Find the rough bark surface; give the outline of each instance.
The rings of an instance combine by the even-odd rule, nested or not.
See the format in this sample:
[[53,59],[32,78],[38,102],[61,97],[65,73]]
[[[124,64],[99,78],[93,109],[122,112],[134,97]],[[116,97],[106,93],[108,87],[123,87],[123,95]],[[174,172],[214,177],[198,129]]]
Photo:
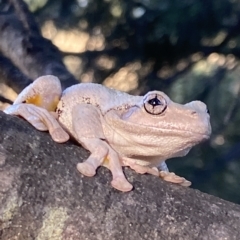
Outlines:
[[52,42],[42,37],[40,30],[32,14],[28,9],[27,4],[21,0],[7,0],[11,7],[8,11],[0,13],[0,64],[0,82],[4,82],[11,87],[17,92],[19,92],[33,80],[43,75],[54,75],[59,76],[63,89],[78,83],[78,82],[70,72],[66,68],[63,62],[61,52],[52,43]]
[[139,175],[128,169],[124,169],[127,177],[134,185],[134,190],[128,193],[122,193],[113,189],[110,185],[111,176],[108,170],[104,168],[100,168],[95,177],[89,178],[81,176],[76,169],[76,163],[85,159],[88,155],[87,151],[70,141],[64,144],[58,144],[53,142],[48,133],[38,131],[22,119],[0,113],[0,221],[0,239],[4,240],[15,239],[59,240],[98,239],[126,239],[130,240],[143,239],[209,239],[213,240],[228,239],[239,239],[240,233],[240,206],[200,192],[195,190],[166,183],[153,176],[147,175]]

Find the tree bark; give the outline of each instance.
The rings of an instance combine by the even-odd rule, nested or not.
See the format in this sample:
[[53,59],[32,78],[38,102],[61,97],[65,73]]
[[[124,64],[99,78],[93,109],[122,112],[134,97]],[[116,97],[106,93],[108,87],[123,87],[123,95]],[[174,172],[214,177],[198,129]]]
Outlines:
[[128,180],[134,184],[134,190],[128,193],[123,193],[113,189],[110,185],[111,176],[108,170],[102,167],[98,171],[96,176],[91,178],[85,177],[78,173],[76,169],[77,162],[82,161],[88,156],[88,152],[75,143],[70,141],[64,144],[54,143],[48,133],[35,130],[29,123],[15,116],[10,116],[0,112],[0,220],[0,239],[4,240],[15,239],[59,240],[98,239],[115,239],[119,240],[124,239],[132,240],[141,239],[181,239],[185,240],[202,239],[218,240],[223,239],[239,239],[240,233],[240,206],[190,188],[183,187],[164,182],[156,177],[148,175],[140,175],[127,168],[124,170]]
[[[66,88],[78,82],[65,66],[62,60],[62,55],[58,48],[52,44],[52,42],[42,37],[41,33],[32,13],[28,9],[26,3],[21,0],[8,0],[9,4],[14,9],[0,14],[0,61],[4,58],[9,59],[2,67],[0,64],[0,81],[7,80],[5,83],[16,88],[14,89],[18,92],[28,85],[30,80],[34,80],[40,76],[45,75],[55,75],[59,77],[63,88]],[[12,76],[10,69],[14,69],[13,70],[20,73]],[[5,69],[9,70],[6,74]]]
[[32,83],[32,80],[29,78],[24,74],[7,58],[0,54],[0,81],[4,83],[13,89],[16,93],[20,93],[25,87]]

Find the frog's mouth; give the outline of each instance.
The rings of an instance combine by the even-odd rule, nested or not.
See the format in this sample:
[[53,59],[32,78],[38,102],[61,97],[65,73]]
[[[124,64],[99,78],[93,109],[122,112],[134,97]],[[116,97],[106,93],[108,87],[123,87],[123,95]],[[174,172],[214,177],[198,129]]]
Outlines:
[[182,136],[189,137],[196,136],[196,138],[204,139],[208,139],[210,137],[211,133],[211,127],[210,122],[206,122],[202,124],[195,124],[190,128],[189,129],[187,124],[181,124],[177,126],[173,124],[169,123],[162,124],[158,124],[158,126],[153,126],[143,123],[138,123],[130,121],[125,121],[119,118],[112,118],[107,120],[110,120],[109,125],[115,126],[122,132],[126,132],[126,134],[130,134],[135,132],[139,134],[149,135],[149,133],[153,135],[175,136]]
[[153,134],[151,133],[155,133],[156,136],[162,137],[174,142],[175,139],[178,139],[175,141],[181,141],[187,143],[189,142],[191,146],[207,140],[210,138],[211,133],[212,132],[208,130],[203,132],[199,132],[192,130],[187,130],[175,128],[170,129],[164,128],[158,128],[152,127],[150,128],[149,129],[149,133],[144,132],[141,134],[149,135],[149,137]]
[[[131,145],[135,145],[136,147],[150,149],[154,148],[165,149],[166,151],[170,148],[177,149],[180,151],[184,151],[190,148],[199,143],[209,139],[211,131],[210,128],[203,131],[194,131],[194,129],[189,130],[173,127],[171,129],[162,127],[160,128],[152,127],[141,124],[136,124],[123,121],[119,119],[115,119],[111,118],[113,119],[108,119],[108,124],[112,129],[110,138],[114,144],[119,145],[119,136],[122,140],[120,144],[126,145],[124,144],[128,143]],[[166,154],[171,156],[171,151]],[[114,127],[117,126],[117,128]],[[109,132],[106,133],[109,134]]]
[[[196,136],[196,138],[203,138],[203,140],[206,140],[210,138],[211,133],[211,129],[207,129],[207,130],[202,132],[193,130],[189,130],[178,128],[170,128],[172,129],[164,128],[160,128],[160,130],[162,130],[167,137],[167,135],[182,136],[189,137]],[[155,131],[159,130],[157,129],[159,128],[151,128],[156,130]]]

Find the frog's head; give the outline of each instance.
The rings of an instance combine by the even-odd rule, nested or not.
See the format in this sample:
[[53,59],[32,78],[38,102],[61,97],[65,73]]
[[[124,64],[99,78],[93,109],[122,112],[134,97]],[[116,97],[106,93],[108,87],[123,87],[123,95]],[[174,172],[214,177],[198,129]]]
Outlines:
[[177,131],[190,132],[197,135],[201,135],[205,138],[209,138],[211,131],[210,118],[209,113],[206,106],[203,102],[199,101],[193,101],[184,105],[179,104],[172,101],[167,95],[162,92],[158,91],[153,91],[146,94],[143,99],[142,103],[140,105],[141,112],[144,117],[147,117],[148,121],[147,122],[143,120],[142,124],[150,125],[158,128],[175,130]]
[[[121,115],[121,119],[128,125],[128,132],[131,137],[132,141],[138,142],[139,144],[154,145],[166,150],[166,155],[171,156],[170,151],[175,152],[178,156],[186,154],[191,147],[210,137],[211,132],[210,117],[206,105],[200,101],[193,101],[184,105],[173,102],[167,95],[159,91],[151,91],[146,94],[137,105],[131,107]],[[134,139],[134,131],[139,136]]]

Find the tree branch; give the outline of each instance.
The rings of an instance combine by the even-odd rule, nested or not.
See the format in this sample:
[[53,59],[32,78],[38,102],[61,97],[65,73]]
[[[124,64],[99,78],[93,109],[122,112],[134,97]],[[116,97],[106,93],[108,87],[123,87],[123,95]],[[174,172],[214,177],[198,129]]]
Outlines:
[[126,239],[130,240],[141,239],[182,239],[186,240],[201,239],[237,239],[240,235],[240,206],[200,192],[193,189],[178,186],[164,182],[154,176],[137,174],[127,168],[125,170],[128,180],[132,182],[135,189],[128,193],[122,193],[110,187],[111,176],[108,170],[102,167],[98,171],[95,177],[89,178],[81,176],[76,169],[76,164],[88,156],[87,151],[71,142],[60,144],[53,142],[49,134],[37,131],[22,119],[0,113],[0,236],[2,240],[15,239],[54,239]]
[[41,35],[40,30],[35,20],[35,19],[28,9],[28,7],[27,5],[24,1],[20,0],[9,0],[10,4],[14,7],[15,12],[22,24],[23,28],[31,34],[39,35],[39,36]]
[[27,86],[33,81],[24,74],[7,58],[0,54],[0,81],[4,83],[10,87],[16,92],[19,93]]
[[28,77],[33,80],[42,75],[54,75],[58,76],[64,89],[78,82],[70,72],[66,68],[62,60],[62,56],[59,50],[52,43],[52,42],[42,37],[38,30],[38,26],[36,25],[35,21],[31,21],[31,25],[26,23],[28,19],[35,19],[27,9],[26,4],[22,3],[22,0],[14,1],[16,0],[10,0],[14,7],[16,7],[15,11],[3,14],[0,15],[0,52],[7,58]]

